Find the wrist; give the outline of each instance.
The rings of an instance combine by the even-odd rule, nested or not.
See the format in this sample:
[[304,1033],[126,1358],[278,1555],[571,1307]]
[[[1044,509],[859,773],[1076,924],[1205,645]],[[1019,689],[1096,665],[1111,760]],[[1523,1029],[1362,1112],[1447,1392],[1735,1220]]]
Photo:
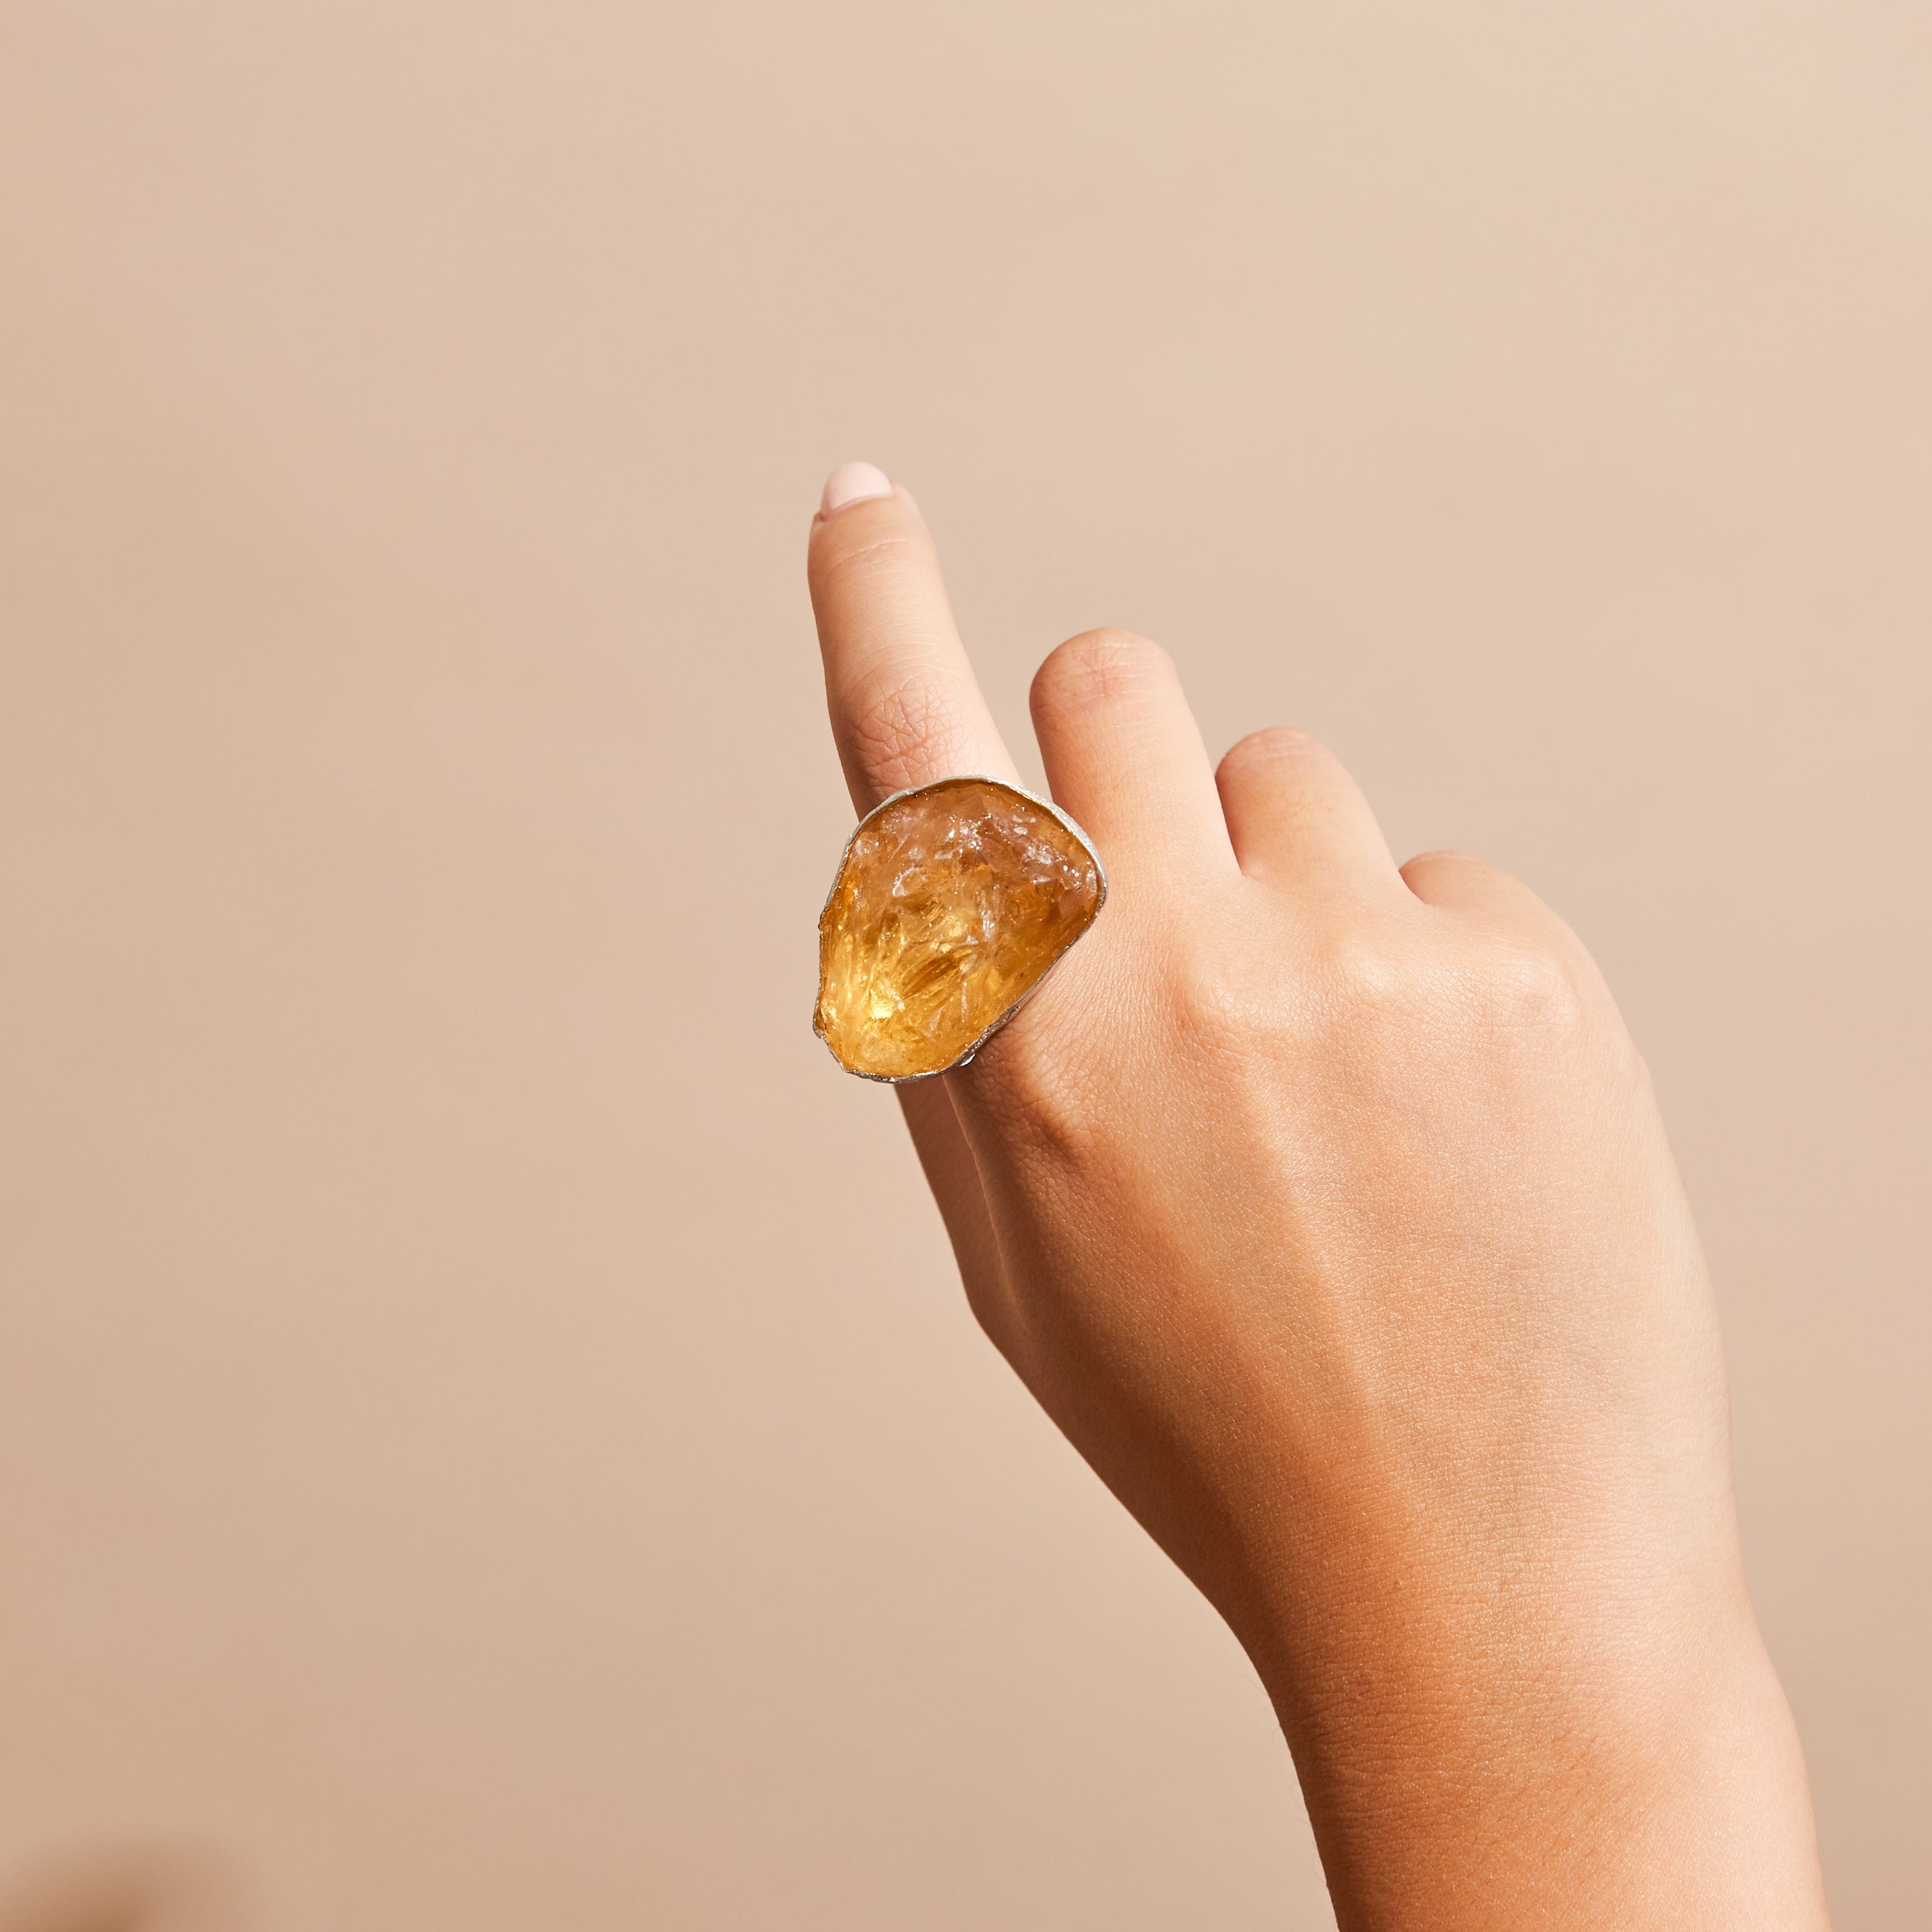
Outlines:
[[1358,1615],[1327,1640],[1264,1642],[1258,1660],[1293,1752],[1342,1932],[1498,1932],[1533,1926],[1751,1928],[1751,1932],[1816,1932],[1826,1925],[1804,1770],[1789,1712],[1741,1591],[1718,1604],[1609,1618],[1542,1604],[1538,1617],[1507,1620],[1472,1615],[1470,1596],[1396,1589],[1396,1614]]

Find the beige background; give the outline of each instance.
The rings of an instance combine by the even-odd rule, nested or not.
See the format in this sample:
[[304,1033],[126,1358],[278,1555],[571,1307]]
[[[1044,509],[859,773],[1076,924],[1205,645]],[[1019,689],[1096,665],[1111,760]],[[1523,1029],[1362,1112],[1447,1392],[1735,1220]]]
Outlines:
[[1927,1923],[1928,1519],[1925,738],[1932,575],[1932,16],[1920,0],[920,4],[5,4],[0,52],[0,1932],[214,1927],[934,1932],[1317,1928],[1330,1922],[1284,1753],[1232,1642],[1028,1404],[969,1322],[887,1096],[840,1076],[808,1030],[815,910],[850,819],[822,725],[800,556],[824,470],[862,454],[908,479],[938,529],[994,709],[1020,742],[1030,667],[1063,634],[1106,620],[1170,645],[1215,748],[1270,720],[1313,728],[1352,762],[1401,848],[1468,844],[1532,880],[1598,950],[1654,1068],[1722,1287],[1747,1542],[1761,1615],[1805,1733],[1840,1927],[1900,1932]]

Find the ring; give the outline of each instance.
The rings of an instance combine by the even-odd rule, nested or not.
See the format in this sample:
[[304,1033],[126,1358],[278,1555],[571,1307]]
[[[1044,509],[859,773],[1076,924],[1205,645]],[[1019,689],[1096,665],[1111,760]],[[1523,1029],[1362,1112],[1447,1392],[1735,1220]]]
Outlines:
[[1034,992],[1097,916],[1107,892],[1105,872],[1091,842],[1071,818],[1050,802],[1000,780],[964,775],[897,792],[861,819],[848,842],[820,919],[820,984],[813,1028],[843,1069],[860,1077],[896,1084],[928,1078],[964,1065]]

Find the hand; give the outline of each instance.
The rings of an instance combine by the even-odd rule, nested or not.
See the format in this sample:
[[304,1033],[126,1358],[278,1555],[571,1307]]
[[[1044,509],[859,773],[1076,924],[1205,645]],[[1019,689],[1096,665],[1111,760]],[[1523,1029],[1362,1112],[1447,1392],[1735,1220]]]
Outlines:
[[[1397,868],[1364,797],[1332,754],[1298,732],[1258,732],[1211,766],[1168,659],[1138,637],[1102,630],[1062,644],[1034,680],[1032,714],[1053,796],[1092,836],[1109,872],[1106,910],[1042,992],[966,1068],[900,1094],[981,1324],[1079,1452],[1225,1616],[1264,1678],[1294,1754],[1343,1932],[1550,1927],[1816,1928],[1826,1924],[1802,1760],[1745,1594],[1732,1493],[1724,1367],[1709,1280],[1642,1064],[1586,951],[1528,889],[1464,853],[1432,853]],[[832,727],[856,807],[950,772],[1015,777],[955,632],[930,536],[910,496],[896,488],[820,512],[809,553]],[[888,487],[854,465],[834,478],[827,499]]]

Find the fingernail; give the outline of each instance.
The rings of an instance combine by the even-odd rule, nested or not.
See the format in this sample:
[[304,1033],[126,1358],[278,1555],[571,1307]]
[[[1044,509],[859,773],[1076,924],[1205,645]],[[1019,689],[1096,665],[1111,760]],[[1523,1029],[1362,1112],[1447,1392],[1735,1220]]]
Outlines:
[[890,478],[876,466],[861,460],[843,464],[833,471],[825,484],[820,510],[820,518],[828,518],[851,503],[890,496],[893,488]]

